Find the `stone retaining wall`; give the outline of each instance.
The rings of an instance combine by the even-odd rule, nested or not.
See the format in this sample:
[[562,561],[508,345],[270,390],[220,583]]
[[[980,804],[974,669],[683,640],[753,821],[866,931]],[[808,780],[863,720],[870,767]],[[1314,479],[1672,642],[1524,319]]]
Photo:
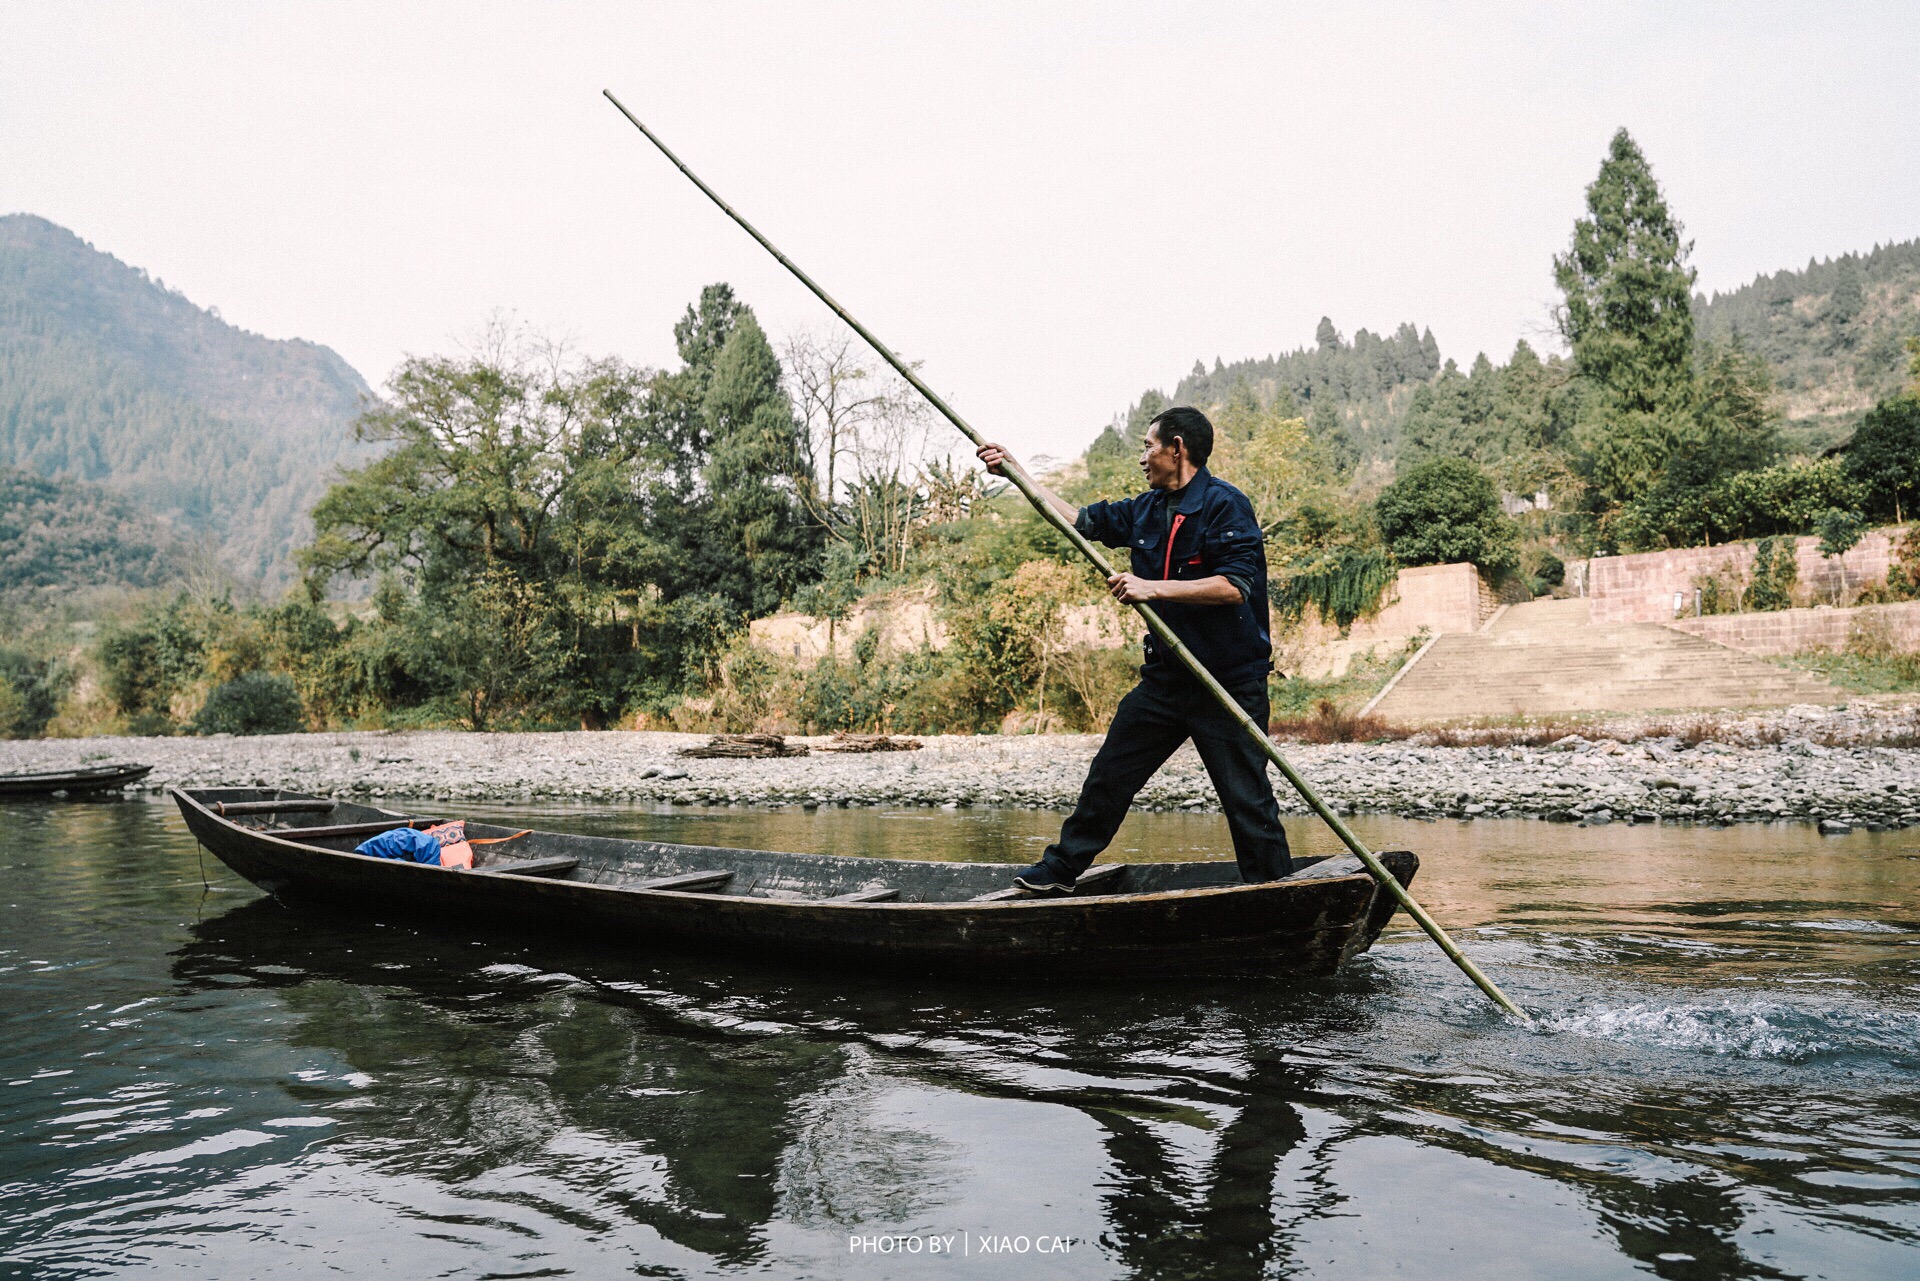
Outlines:
[[[869,630],[879,629],[878,653],[889,655],[912,652],[924,647],[943,651],[949,642],[948,629],[935,610],[931,591],[891,593],[862,600],[837,625],[804,613],[785,613],[751,621],[749,631],[752,644],[762,650],[811,664],[826,655],[830,641],[838,659],[851,659],[858,639]],[[1062,609],[1063,639],[1067,645],[1107,649],[1137,643],[1144,629],[1133,615],[1121,606],[1098,603],[1066,606]]]
[[[1423,631],[1430,635],[1476,632],[1498,607],[1495,596],[1473,565],[1462,563],[1402,569],[1383,597],[1385,604],[1376,616],[1356,620],[1346,636],[1311,613],[1303,624],[1289,632],[1274,631],[1280,670],[1318,679],[1343,674],[1354,657],[1365,653],[1398,651]],[[808,663],[819,660],[831,646],[841,660],[851,658],[857,638],[873,628],[880,631],[879,651],[884,654],[914,651],[923,646],[944,650],[948,642],[947,629],[935,612],[931,591],[908,591],[864,599],[831,629],[826,620],[799,613],[780,614],[750,622],[751,642],[761,650]],[[1067,645],[1112,648],[1137,644],[1144,628],[1130,612],[1114,605],[1070,605],[1063,610],[1063,635]]]
[[1815,608],[1679,619],[1667,623],[1674,629],[1756,655],[1781,655],[1813,650],[1841,652],[1858,624],[1878,632],[1900,650],[1920,650],[1920,601],[1850,608]]
[[1461,563],[1402,569],[1384,596],[1386,603],[1376,616],[1356,620],[1344,638],[1335,627],[1310,613],[1305,623],[1283,640],[1276,634],[1278,664],[1284,672],[1319,679],[1342,674],[1357,655],[1398,650],[1423,631],[1431,635],[1476,632],[1498,607],[1493,593],[1472,564]]
[[[1585,563],[1586,594],[1591,603],[1591,618],[1594,623],[1666,622],[1675,618],[1674,599],[1677,592],[1690,609],[1696,580],[1719,575],[1742,584],[1749,579],[1754,559],[1753,541],[1703,548],[1688,548],[1591,559]],[[1796,597],[1810,602],[1884,579],[1892,561],[1894,527],[1868,531],[1859,544],[1840,558],[1827,558],[1818,551],[1818,539],[1810,536],[1794,540],[1797,571]]]
[[834,624],[807,614],[785,613],[751,621],[748,627],[752,645],[763,650],[810,663],[825,656],[830,646],[841,660],[851,659],[858,638],[872,628],[880,631],[879,649],[883,653],[911,652],[925,645],[942,650],[948,642],[946,628],[933,609],[931,592],[902,592],[867,598],[854,606],[848,617]]

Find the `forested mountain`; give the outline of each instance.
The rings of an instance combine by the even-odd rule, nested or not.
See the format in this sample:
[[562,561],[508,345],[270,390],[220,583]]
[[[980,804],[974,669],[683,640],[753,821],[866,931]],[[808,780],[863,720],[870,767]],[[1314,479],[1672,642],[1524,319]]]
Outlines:
[[[1306,417],[1311,432],[1347,458],[1415,461],[1434,455],[1462,455],[1487,463],[1543,441],[1543,425],[1530,422],[1515,436],[1520,418],[1538,418],[1543,391],[1564,384],[1570,372],[1556,355],[1543,362],[1523,340],[1508,366],[1492,366],[1483,353],[1468,374],[1444,365],[1432,332],[1403,323],[1391,337],[1358,330],[1350,343],[1323,317],[1313,345],[1275,356],[1195,365],[1168,399],[1149,392],[1142,405],[1189,404],[1217,409],[1248,393],[1263,407]],[[1732,292],[1693,296],[1694,337],[1700,361],[1710,363],[1729,346],[1764,358],[1772,373],[1774,405],[1781,415],[1781,444],[1790,451],[1815,452],[1845,436],[1867,408],[1901,388],[1907,377],[1906,338],[1920,332],[1920,239],[1808,264],[1806,268],[1764,275]],[[1145,421],[1137,405],[1126,430],[1139,429]],[[1125,433],[1102,439],[1109,449]]]
[[1906,337],[1920,332],[1920,240],[1888,245],[1764,276],[1728,293],[1693,297],[1698,336],[1705,340],[1737,338],[1772,364],[1789,442],[1802,447],[1818,447],[1836,440],[1872,404],[1899,389],[1907,376]]
[[1438,347],[1430,329],[1422,332],[1403,322],[1392,336],[1380,336],[1360,328],[1348,343],[1328,317],[1319,322],[1314,347],[1224,364],[1217,358],[1211,372],[1201,362],[1176,386],[1171,404],[1224,405],[1239,387],[1248,388],[1262,407],[1305,416],[1313,433],[1335,445],[1337,452],[1357,458],[1370,456],[1391,457],[1398,428],[1414,389],[1428,382],[1442,368]]
[[0,462],[48,477],[96,483],[125,496],[185,532],[211,533],[236,573],[275,580],[287,573],[291,549],[309,536],[308,512],[341,461],[365,457],[349,426],[371,392],[358,374],[330,349],[302,340],[276,341],[235,328],[158,281],[37,216],[0,216]]
[[108,585],[151,586],[165,578],[176,567],[173,539],[161,524],[110,492],[79,482],[46,479],[18,469],[0,467],[0,592],[21,588]]
[[[1920,298],[1920,241],[1884,246],[1757,279],[1732,293],[1701,296],[1687,242],[1643,151],[1623,128],[1613,137],[1566,249],[1551,260],[1564,352],[1539,353],[1522,340],[1504,365],[1479,354],[1467,370],[1441,357],[1431,334],[1405,324],[1389,339],[1359,331],[1350,345],[1324,317],[1313,345],[1276,357],[1196,366],[1172,396],[1214,415],[1222,466],[1272,489],[1269,554],[1316,574],[1339,559],[1328,538],[1331,486],[1363,498],[1391,474],[1404,481],[1444,464],[1469,463],[1507,494],[1528,497],[1538,548],[1582,555],[1819,532],[1844,547],[1861,521],[1894,520],[1920,507]],[[1081,496],[1102,497],[1136,482],[1129,463],[1149,418],[1170,402],[1153,390],[1097,438],[1067,480]],[[1350,520],[1343,538],[1364,552],[1372,535],[1365,520]],[[1299,478],[1315,476],[1324,493],[1298,491]],[[1843,459],[1825,451],[1844,437],[1851,440]],[[1296,532],[1292,551],[1275,542],[1288,527]]]

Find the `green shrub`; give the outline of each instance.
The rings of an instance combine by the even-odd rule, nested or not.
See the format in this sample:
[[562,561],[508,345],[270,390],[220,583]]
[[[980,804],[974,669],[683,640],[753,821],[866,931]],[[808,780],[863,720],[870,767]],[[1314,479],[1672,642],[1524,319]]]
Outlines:
[[56,659],[37,658],[19,650],[0,648],[0,737],[26,738],[40,735],[57,712],[61,701],[72,682],[68,668]]
[[1375,613],[1387,588],[1396,580],[1397,568],[1383,549],[1342,546],[1307,568],[1290,573],[1274,595],[1274,607],[1283,617],[1299,619],[1308,604],[1313,605],[1322,620],[1334,623],[1344,633],[1357,618]]
[[176,735],[182,727],[167,712],[147,710],[127,715],[125,723],[125,733],[135,737],[167,737]]
[[228,733],[238,735],[276,734],[297,732],[304,728],[304,716],[298,692],[291,677],[254,671],[222,684],[211,692],[195,720],[194,727],[199,734]]
[[1612,533],[1625,551],[1705,545],[1748,538],[1811,533],[1824,520],[1832,524],[1834,511],[1858,521],[1865,494],[1837,457],[1811,461],[1792,461],[1761,469],[1725,475],[1704,484],[1692,484],[1685,468],[1675,467],[1648,494],[1621,510],[1611,524]]
[[1520,574],[1529,592],[1535,597],[1548,595],[1565,582],[1565,562],[1547,546],[1534,541],[1523,548],[1520,557]]
[[1849,442],[1844,462],[1848,474],[1863,493],[1872,516],[1900,520],[1914,513],[1920,490],[1920,395],[1906,394],[1887,397],[1866,414]]
[[1908,526],[1901,533],[1893,546],[1893,562],[1886,576],[1884,594],[1888,600],[1905,601],[1920,598],[1920,526]]
[[1704,615],[1721,615],[1739,612],[1743,589],[1734,578],[1723,572],[1694,575],[1692,580],[1699,612]]
[[1463,458],[1437,458],[1411,468],[1407,474],[1382,491],[1375,506],[1380,529],[1395,560],[1406,566],[1471,562],[1492,581],[1502,581],[1518,567],[1518,527],[1502,510],[1494,484],[1477,465]]
[[26,699],[4,675],[0,675],[0,738],[28,737]]
[[1752,578],[1743,595],[1743,605],[1749,611],[1772,611],[1786,609],[1792,606],[1791,593],[1797,578],[1797,564],[1794,553],[1795,539],[1761,538],[1756,545]]
[[1865,523],[1857,512],[1838,508],[1823,510],[1815,519],[1812,532],[1819,536],[1819,550],[1823,556],[1834,557],[1843,555],[1858,544],[1866,531]]

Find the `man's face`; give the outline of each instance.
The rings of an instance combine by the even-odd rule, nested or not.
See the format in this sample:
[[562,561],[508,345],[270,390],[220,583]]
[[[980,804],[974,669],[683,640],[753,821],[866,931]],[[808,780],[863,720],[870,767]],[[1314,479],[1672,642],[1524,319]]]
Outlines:
[[1179,484],[1180,464],[1185,458],[1183,442],[1176,436],[1164,445],[1160,440],[1158,426],[1148,428],[1140,461],[1140,466],[1150,489],[1167,489]]

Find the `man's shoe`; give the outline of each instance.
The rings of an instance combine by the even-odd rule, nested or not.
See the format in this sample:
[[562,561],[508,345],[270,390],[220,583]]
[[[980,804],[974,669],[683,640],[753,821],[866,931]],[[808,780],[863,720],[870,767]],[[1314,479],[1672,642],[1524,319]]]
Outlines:
[[1043,860],[1015,876],[1015,886],[1039,894],[1064,895],[1072,893],[1075,885],[1075,878],[1063,875],[1047,862]]

